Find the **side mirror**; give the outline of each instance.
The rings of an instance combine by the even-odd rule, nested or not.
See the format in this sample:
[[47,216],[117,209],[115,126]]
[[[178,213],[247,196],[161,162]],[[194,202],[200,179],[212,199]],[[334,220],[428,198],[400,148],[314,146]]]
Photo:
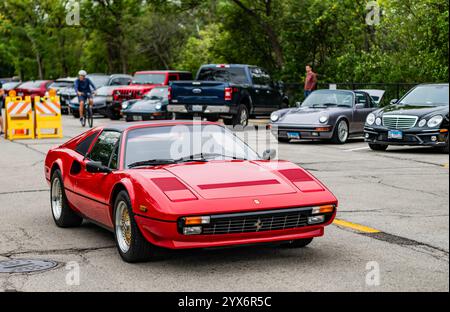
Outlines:
[[297,103],[296,101],[296,106],[299,107],[303,104],[301,103],[303,102],[299,101]]
[[268,149],[263,152],[263,157],[261,157],[265,160],[271,160],[275,158],[276,156],[276,150],[272,149]]
[[86,163],[86,171],[90,173],[110,173],[111,171],[111,169],[101,164],[103,163],[95,161],[91,161]]
[[398,101],[398,99],[392,99],[390,102],[391,105],[396,104]]
[[364,109],[365,108],[365,104],[364,104],[359,103],[355,105],[355,108],[358,109]]

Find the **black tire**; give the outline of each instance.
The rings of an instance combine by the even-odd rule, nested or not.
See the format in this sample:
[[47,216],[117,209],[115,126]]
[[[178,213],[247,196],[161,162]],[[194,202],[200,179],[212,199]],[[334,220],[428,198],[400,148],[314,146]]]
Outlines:
[[282,247],[287,248],[303,248],[310,244],[313,240],[313,238],[310,238],[306,239],[302,239],[290,241],[282,244]]
[[110,108],[108,108],[108,117],[112,120],[119,120],[121,116],[119,115],[121,114],[116,111],[115,111]]
[[388,147],[388,145],[379,144],[369,143],[370,150],[371,149],[375,151],[386,151]]
[[[52,216],[54,221],[57,226],[63,228],[76,227],[81,225],[83,218],[70,208],[66,196],[62,177],[61,173],[59,169],[54,171],[51,180],[50,199]],[[55,184],[54,182],[56,179],[59,180],[61,191],[61,212],[59,216],[55,214],[53,197],[55,189],[54,190]]]
[[[249,112],[246,106],[242,104],[240,104],[238,108],[237,114],[234,115],[232,119],[232,127],[241,126],[245,128],[248,124],[249,118]],[[245,114],[245,117],[242,115]]]
[[[336,144],[344,144],[347,142],[349,135],[349,126],[348,122],[344,119],[340,119],[342,120],[339,120],[335,127],[331,141]],[[346,127],[347,131],[347,135],[344,137],[343,138],[340,134],[340,126],[345,127]]]
[[224,118],[223,121],[224,124],[229,126],[233,125],[233,119],[231,118],[232,119],[226,118]]
[[289,138],[285,138],[279,137],[277,139],[279,143],[290,143],[291,140]]
[[[153,258],[156,251],[156,247],[152,246],[143,236],[140,231],[137,225],[132,212],[131,202],[128,193],[125,191],[121,191],[117,196],[115,200],[114,209],[114,234],[117,247],[119,253],[122,259],[126,262],[133,263],[147,261]],[[127,207],[128,214],[130,219],[131,239],[128,251],[123,251],[120,247],[118,237],[116,222],[116,213],[120,203],[125,203]]]

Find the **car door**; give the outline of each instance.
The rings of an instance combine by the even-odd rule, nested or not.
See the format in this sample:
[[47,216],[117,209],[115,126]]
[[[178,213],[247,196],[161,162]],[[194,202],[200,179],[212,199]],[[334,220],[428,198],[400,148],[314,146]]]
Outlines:
[[252,86],[250,92],[252,100],[253,107],[256,114],[260,114],[264,113],[266,105],[265,101],[266,91],[264,84],[265,84],[263,76],[263,73],[261,69],[257,67],[249,68],[252,80]]
[[368,115],[369,114],[376,109],[370,97],[367,93],[363,92],[355,92],[355,101],[353,117],[353,123],[354,127],[352,132],[359,133],[363,133],[365,121]]
[[[75,180],[75,192],[79,195],[82,212],[88,217],[107,226],[111,226],[111,221],[109,217],[109,206],[108,199],[113,185],[115,181],[114,171],[119,167],[117,163],[121,133],[117,131],[109,130],[104,130],[98,137],[81,165],[81,169]],[[91,173],[86,170],[86,164],[91,161],[101,162],[105,166],[109,167],[113,172],[111,173]]]

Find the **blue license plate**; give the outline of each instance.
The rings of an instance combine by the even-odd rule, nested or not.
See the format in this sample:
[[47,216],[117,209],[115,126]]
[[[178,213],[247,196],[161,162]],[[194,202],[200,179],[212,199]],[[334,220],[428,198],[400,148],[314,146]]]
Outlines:
[[300,133],[296,132],[288,132],[287,135],[289,139],[300,139]]
[[399,130],[390,130],[388,133],[388,138],[391,139],[403,139],[403,132]]

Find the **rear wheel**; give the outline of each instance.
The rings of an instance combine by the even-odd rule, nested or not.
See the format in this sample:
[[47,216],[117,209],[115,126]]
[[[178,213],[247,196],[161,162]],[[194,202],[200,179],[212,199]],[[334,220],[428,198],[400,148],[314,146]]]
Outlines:
[[337,144],[345,144],[348,139],[349,135],[349,127],[347,121],[343,119],[341,119],[336,126],[333,134],[332,141],[333,142]]
[[282,247],[289,248],[301,248],[305,247],[310,244],[313,240],[313,238],[308,238],[306,239],[302,239],[290,241],[282,244]]
[[112,120],[119,120],[120,118],[120,113],[116,111],[111,108],[108,108],[108,117]]
[[370,150],[371,149],[375,151],[386,151],[388,147],[388,145],[384,145],[380,144],[369,143]]
[[234,127],[239,126],[246,127],[248,124],[249,116],[249,112],[246,106],[242,104],[239,106],[237,114],[233,116],[232,121],[232,126]]
[[117,196],[114,207],[114,230],[116,243],[120,255],[124,261],[132,263],[146,261],[152,259],[152,249],[154,248],[142,235],[137,225],[132,213],[131,203],[127,191],[121,191]]
[[59,227],[75,227],[81,225],[83,218],[78,215],[70,208],[66,197],[61,173],[59,169],[53,173],[51,181],[50,199],[51,203],[51,208],[52,214],[55,224]]

